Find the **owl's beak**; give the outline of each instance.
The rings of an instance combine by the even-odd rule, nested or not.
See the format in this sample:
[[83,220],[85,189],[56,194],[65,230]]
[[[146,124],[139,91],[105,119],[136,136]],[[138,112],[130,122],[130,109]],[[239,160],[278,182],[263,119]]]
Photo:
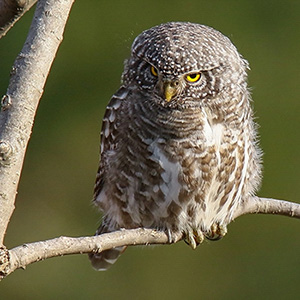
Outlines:
[[166,81],[165,83],[164,81],[163,87],[165,99],[167,102],[171,101],[171,100],[173,97],[177,92],[177,83],[172,81]]

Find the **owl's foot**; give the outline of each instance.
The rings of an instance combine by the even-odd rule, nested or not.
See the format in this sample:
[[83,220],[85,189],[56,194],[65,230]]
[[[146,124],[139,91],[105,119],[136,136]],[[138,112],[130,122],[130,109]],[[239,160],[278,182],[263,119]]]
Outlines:
[[209,231],[205,232],[205,237],[210,240],[216,241],[220,239],[224,236],[226,235],[227,231],[227,227],[225,225],[221,225],[217,223],[214,223]]
[[165,231],[168,237],[168,241],[170,244],[175,243],[182,239],[182,233],[179,231],[171,231],[171,229],[168,229]]
[[186,234],[184,239],[187,244],[193,249],[194,249],[200,244],[203,242],[205,237],[204,236],[203,232],[199,229],[196,230],[190,231],[189,230]]

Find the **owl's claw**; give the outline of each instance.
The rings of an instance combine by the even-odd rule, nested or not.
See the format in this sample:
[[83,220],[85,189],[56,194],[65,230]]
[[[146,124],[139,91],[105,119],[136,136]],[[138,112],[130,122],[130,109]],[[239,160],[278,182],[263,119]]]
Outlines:
[[203,233],[200,229],[189,231],[185,234],[185,242],[193,249],[194,249],[200,244],[204,241],[205,238],[216,241],[217,240],[221,239],[227,232],[227,228],[226,226],[215,223],[211,226],[210,230]]
[[209,231],[205,233],[205,237],[210,240],[216,241],[220,239],[226,235],[227,231],[227,227],[225,225],[221,225],[216,223],[214,223],[211,227],[210,231]]
[[186,232],[185,241],[192,249],[194,249],[200,244],[204,241],[204,236],[203,232],[199,229],[191,231]]
[[167,228],[166,233],[168,237],[168,241],[170,244],[175,243],[182,239],[182,233],[181,233],[178,231],[171,231],[171,229],[168,229]]

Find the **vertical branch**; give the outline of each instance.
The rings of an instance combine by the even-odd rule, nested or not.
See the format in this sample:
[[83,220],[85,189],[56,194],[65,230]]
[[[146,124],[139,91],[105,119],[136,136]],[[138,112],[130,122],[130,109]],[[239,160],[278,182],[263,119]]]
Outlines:
[[9,221],[14,209],[14,203],[27,145],[30,137],[36,110],[38,106],[49,71],[56,54],[58,48],[61,42],[65,25],[74,0],[39,0],[36,9],[27,39],[21,52],[16,59],[11,72],[10,82],[6,93],[1,100],[0,125],[0,245],[3,244],[4,237]]

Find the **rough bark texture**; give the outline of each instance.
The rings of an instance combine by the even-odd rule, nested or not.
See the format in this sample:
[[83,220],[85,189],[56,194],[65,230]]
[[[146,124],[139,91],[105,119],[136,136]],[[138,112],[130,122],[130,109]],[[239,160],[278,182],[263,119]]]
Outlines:
[[26,12],[35,4],[37,0],[0,0],[0,38],[2,38],[11,28],[24,14]]
[[6,95],[2,97],[0,117],[0,225],[0,245],[2,244],[8,223],[14,209],[14,202],[23,162],[26,149],[30,136],[36,110],[51,66],[56,54],[58,47],[62,40],[63,31],[72,5],[74,0],[41,0],[38,3],[31,27],[27,39],[21,52],[17,57],[11,72],[11,76],[9,85]]

